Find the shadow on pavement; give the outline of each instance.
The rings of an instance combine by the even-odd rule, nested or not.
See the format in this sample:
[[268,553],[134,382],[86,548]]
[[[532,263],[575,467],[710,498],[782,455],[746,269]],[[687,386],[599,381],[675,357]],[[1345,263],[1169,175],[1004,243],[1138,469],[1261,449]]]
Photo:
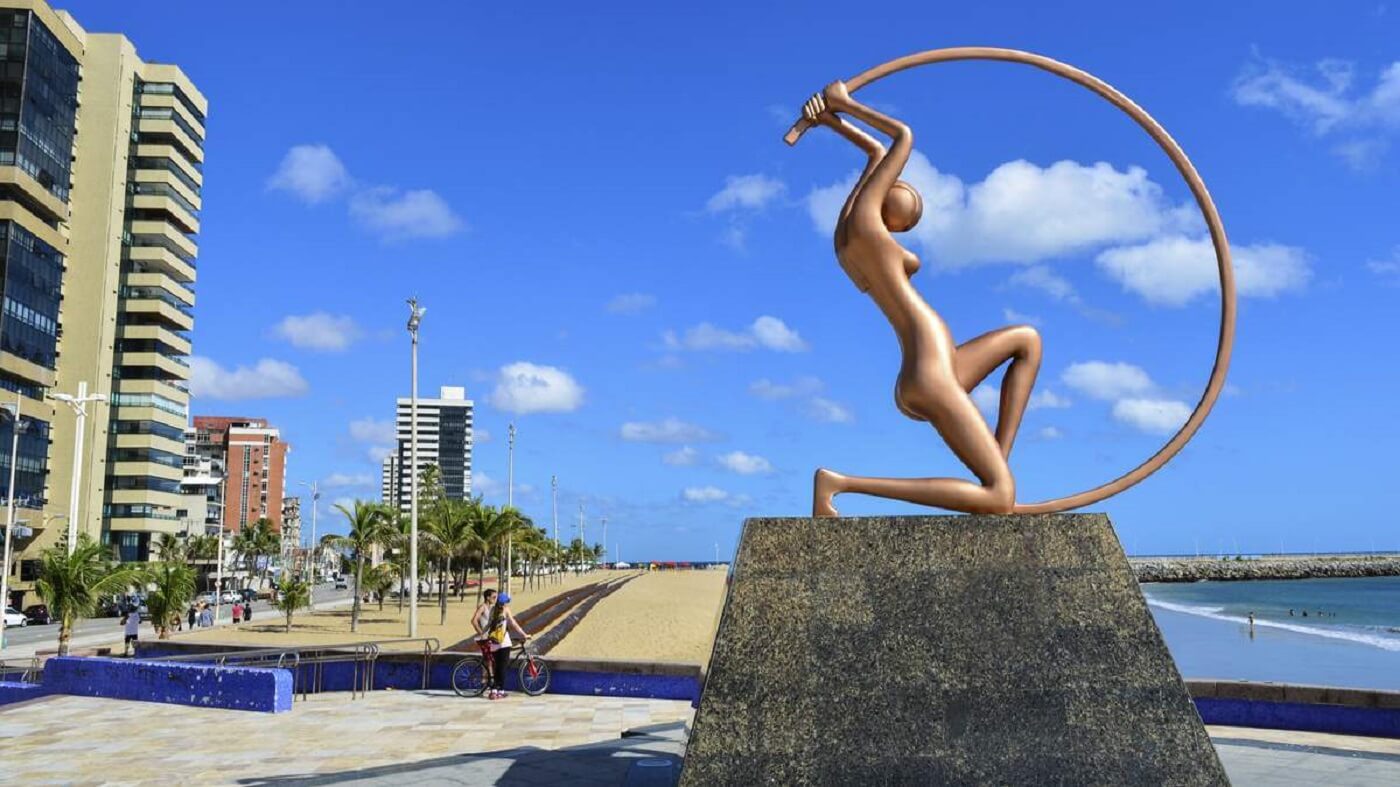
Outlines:
[[619,739],[559,749],[522,747],[492,752],[472,753],[392,765],[330,773],[312,773],[239,780],[239,784],[262,786],[286,785],[369,784],[397,785],[431,783],[522,785],[622,785],[648,787],[676,784],[688,732],[684,721],[635,728],[625,731]]

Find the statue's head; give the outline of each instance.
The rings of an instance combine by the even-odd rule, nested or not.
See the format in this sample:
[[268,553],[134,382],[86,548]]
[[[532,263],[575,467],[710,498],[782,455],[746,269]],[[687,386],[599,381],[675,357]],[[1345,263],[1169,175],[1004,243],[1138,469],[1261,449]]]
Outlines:
[[881,215],[885,225],[892,232],[903,232],[913,228],[920,220],[923,208],[922,198],[918,191],[907,182],[900,180],[893,185],[885,197],[881,207]]

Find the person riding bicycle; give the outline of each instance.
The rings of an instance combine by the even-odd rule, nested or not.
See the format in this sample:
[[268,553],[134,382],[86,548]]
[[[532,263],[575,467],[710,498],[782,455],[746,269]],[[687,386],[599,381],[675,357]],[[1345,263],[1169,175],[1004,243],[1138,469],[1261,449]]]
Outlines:
[[509,664],[510,650],[513,644],[508,630],[513,629],[526,642],[531,636],[518,624],[508,606],[511,598],[509,593],[503,592],[497,595],[485,628],[485,638],[490,656],[484,659],[488,667],[488,678],[491,688],[487,699],[500,699],[505,697],[504,680]]

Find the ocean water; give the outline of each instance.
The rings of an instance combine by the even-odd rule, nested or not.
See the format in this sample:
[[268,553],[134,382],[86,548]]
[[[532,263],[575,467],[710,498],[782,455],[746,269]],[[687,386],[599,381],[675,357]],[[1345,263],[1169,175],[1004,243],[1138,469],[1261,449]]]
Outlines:
[[[1400,690],[1400,577],[1143,584],[1142,590],[1183,677],[1269,681]],[[1253,611],[1255,626],[1251,633],[1247,615]]]

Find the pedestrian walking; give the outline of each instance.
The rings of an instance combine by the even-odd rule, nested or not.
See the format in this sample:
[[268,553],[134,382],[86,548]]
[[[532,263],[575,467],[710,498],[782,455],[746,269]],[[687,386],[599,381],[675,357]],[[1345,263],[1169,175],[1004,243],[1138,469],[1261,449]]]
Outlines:
[[212,607],[206,604],[200,614],[199,623],[201,627],[212,627],[214,622],[213,612]]
[[195,605],[191,604],[187,612],[187,622],[189,630],[193,630],[196,626],[198,615],[198,611]]
[[242,602],[236,601],[232,608],[232,622],[236,625],[241,621],[243,613],[243,607]]
[[243,605],[243,618],[244,622],[251,622],[252,616],[252,602],[250,601]]
[[140,614],[138,610],[132,609],[125,614],[121,621],[124,631],[124,656],[130,656],[133,648],[133,643],[136,643],[138,639],[140,620]]

